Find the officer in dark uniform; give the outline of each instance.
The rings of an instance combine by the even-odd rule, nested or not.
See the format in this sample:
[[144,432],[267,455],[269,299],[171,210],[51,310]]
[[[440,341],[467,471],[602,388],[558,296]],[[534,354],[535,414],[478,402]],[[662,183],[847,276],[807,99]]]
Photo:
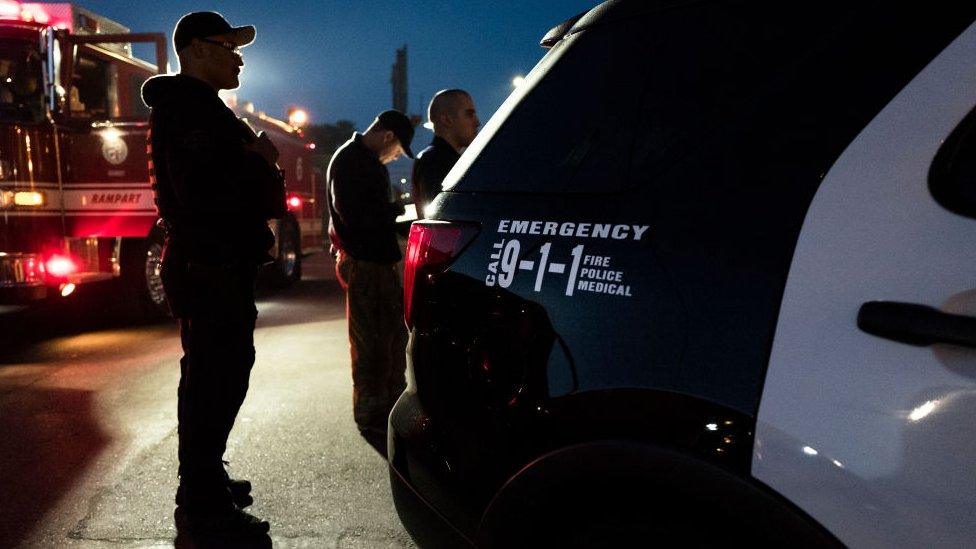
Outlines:
[[364,133],[356,133],[334,154],[327,171],[330,219],[328,234],[337,259],[336,268],[339,281],[346,291],[348,328],[352,365],[354,418],[363,437],[385,455],[387,420],[392,406],[405,388],[405,351],[407,336],[403,316],[403,291],[397,266],[401,258],[395,223],[398,207],[394,200],[386,165],[404,154],[413,157],[410,145],[414,132],[413,125],[403,113],[395,110],[381,112]]
[[413,166],[412,183],[412,193],[417,212],[418,218],[425,218],[424,210],[442,190],[442,181],[460,157],[460,152],[474,140],[480,124],[473,101],[468,93],[459,89],[446,89],[436,93],[429,104],[428,118],[434,132],[433,142],[418,154]]
[[176,499],[190,532],[253,536],[265,535],[270,525],[241,510],[251,503],[249,482],[230,479],[221,462],[228,437],[246,393],[254,359],[253,334],[256,316],[254,289],[257,266],[272,259],[268,252],[275,241],[266,220],[283,216],[285,211],[283,181],[275,163],[278,153],[266,135],[256,136],[218,97],[218,90],[237,88],[243,62],[239,48],[254,41],[255,27],[231,27],[223,17],[210,11],[186,14],[175,26],[174,41],[181,68],[180,74],[153,77],[142,87],[143,100],[152,108],[149,139],[156,204],[168,234],[163,257],[162,279],[172,313],[179,319],[183,349],[178,404],[180,483]]

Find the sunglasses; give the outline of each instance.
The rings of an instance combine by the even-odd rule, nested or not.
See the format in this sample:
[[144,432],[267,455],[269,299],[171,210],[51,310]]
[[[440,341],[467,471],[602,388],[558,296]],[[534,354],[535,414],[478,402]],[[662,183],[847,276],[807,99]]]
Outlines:
[[232,43],[224,41],[215,40],[204,38],[199,38],[200,41],[216,45],[221,47],[227,50],[236,55],[240,56],[242,55],[241,48]]

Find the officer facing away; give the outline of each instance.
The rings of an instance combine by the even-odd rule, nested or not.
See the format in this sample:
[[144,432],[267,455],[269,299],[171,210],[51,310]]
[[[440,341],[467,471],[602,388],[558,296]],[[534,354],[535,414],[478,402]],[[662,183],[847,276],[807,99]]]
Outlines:
[[417,211],[418,218],[424,218],[424,208],[430,204],[442,189],[442,182],[459,158],[460,152],[474,140],[480,124],[473,101],[468,93],[459,89],[446,89],[436,93],[429,104],[428,113],[429,123],[433,126],[434,136],[432,144],[419,153],[413,167],[412,184],[412,192]]
[[354,418],[364,438],[385,455],[386,427],[390,409],[405,387],[405,360],[406,330],[403,319],[403,292],[397,267],[401,257],[395,224],[399,206],[394,203],[386,164],[395,160],[402,154],[414,158],[409,146],[414,133],[413,125],[405,115],[394,109],[380,114],[363,134],[355,133],[334,155],[327,172],[329,195],[329,237],[337,257],[336,269],[339,281],[346,290],[348,330],[351,350]]
[[163,259],[162,280],[172,313],[180,322],[183,353],[178,394],[179,484],[176,499],[190,533],[254,536],[264,536],[270,525],[241,510],[252,502],[249,481],[230,479],[221,462],[229,434],[248,388],[249,376],[254,360],[253,333],[257,314],[253,291],[257,267],[273,258],[267,253],[274,240],[266,220],[283,216],[285,209],[282,176],[275,163],[278,153],[266,135],[256,136],[217,96],[219,89],[237,89],[243,60],[239,48],[251,43],[256,35],[254,26],[232,27],[220,14],[200,11],[180,18],[173,35],[181,70],[179,74],[153,77],[142,88],[143,99],[152,109],[150,120],[150,144],[155,201],[167,233]]

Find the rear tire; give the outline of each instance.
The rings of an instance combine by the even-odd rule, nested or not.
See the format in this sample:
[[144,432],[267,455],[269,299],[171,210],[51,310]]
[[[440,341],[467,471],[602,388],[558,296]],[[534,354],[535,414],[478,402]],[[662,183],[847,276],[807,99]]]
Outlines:
[[158,229],[154,228],[148,237],[143,239],[123,238],[121,253],[121,281],[126,299],[126,305],[136,316],[149,320],[155,320],[169,316],[169,310],[160,275],[163,244],[163,233]]
[[483,514],[477,535],[478,547],[522,547],[599,548],[672,546],[691,547],[740,546],[810,548],[843,547],[841,543],[800,509],[752,480],[747,473],[728,469],[681,450],[638,441],[610,440],[586,443],[557,450],[527,465],[501,488]]
[[294,220],[287,218],[279,221],[278,244],[278,252],[276,260],[271,266],[271,282],[273,286],[280,288],[288,287],[301,280],[302,272],[302,259],[300,230]]

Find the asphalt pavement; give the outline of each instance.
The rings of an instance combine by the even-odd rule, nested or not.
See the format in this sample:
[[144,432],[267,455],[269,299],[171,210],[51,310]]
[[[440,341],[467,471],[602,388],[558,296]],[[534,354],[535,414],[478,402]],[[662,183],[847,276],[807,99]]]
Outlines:
[[[176,477],[176,393],[181,353],[178,330],[172,320],[146,321],[132,315],[111,283],[81,291],[66,302],[38,308],[0,307],[0,547],[164,547],[179,544],[173,518]],[[270,540],[274,547],[355,548],[415,547],[398,520],[391,499],[386,461],[359,436],[352,419],[349,353],[342,294],[325,253],[306,258],[304,279],[288,290],[260,292],[258,326],[254,337],[257,355],[249,393],[230,439],[227,454],[231,476],[251,479],[255,501],[250,511],[271,522]]]

